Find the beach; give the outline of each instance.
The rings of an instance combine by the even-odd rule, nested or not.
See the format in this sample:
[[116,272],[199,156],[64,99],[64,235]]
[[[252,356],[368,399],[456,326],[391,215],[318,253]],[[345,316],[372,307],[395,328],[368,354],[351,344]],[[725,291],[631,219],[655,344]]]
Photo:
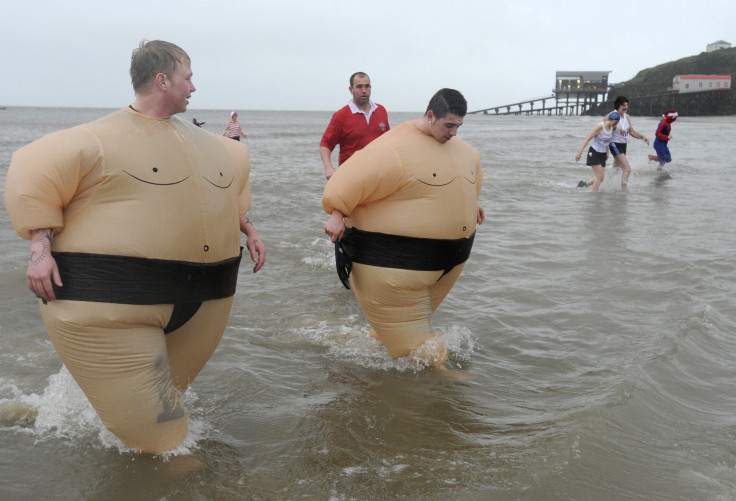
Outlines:
[[[681,117],[673,124],[672,161],[660,172],[646,157],[655,151],[638,140],[630,140],[627,155],[633,168],[627,191],[621,191],[620,172],[609,167],[599,193],[576,187],[579,180],[592,178],[592,169],[573,158],[599,117],[467,115],[458,135],[480,150],[484,179],[480,201],[487,211],[465,270],[433,318],[435,329],[451,348],[448,365],[460,378],[421,368],[414,360],[392,360],[374,339],[351,291],[344,289],[335,271],[333,246],[325,234],[321,197],[326,178],[317,147],[332,112],[238,111],[251,150],[253,207],[249,213],[269,251],[264,269],[254,275],[248,257],[242,262],[231,318],[219,347],[184,397],[190,428],[185,444],[173,454],[155,457],[132,453],[106,430],[54,351],[24,277],[30,244],[16,236],[4,207],[0,214],[0,443],[0,497],[4,499],[218,499],[627,500],[727,500],[736,498],[736,368],[736,223],[733,218],[736,187],[736,117]],[[0,112],[0,184],[3,193],[12,152],[42,135],[104,116],[114,110],[8,107]],[[181,119],[204,121],[206,130],[221,135],[230,110],[190,110]],[[634,128],[653,140],[658,118],[637,116],[631,108]],[[388,112],[392,127],[422,114]]]

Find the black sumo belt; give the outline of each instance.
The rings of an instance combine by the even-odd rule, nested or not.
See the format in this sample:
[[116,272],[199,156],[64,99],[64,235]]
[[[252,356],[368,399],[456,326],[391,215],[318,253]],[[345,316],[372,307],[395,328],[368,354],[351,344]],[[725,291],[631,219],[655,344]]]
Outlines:
[[346,288],[350,288],[348,281],[353,262],[380,267],[422,271],[444,271],[443,276],[456,266],[468,260],[472,248],[475,232],[469,238],[451,239],[436,239],[412,237],[359,230],[355,228],[346,228],[341,241],[336,244],[336,263],[338,275]]
[[174,304],[172,316],[163,332],[168,333],[184,325],[198,310],[204,301],[229,297],[235,294],[239,266],[242,255],[242,246],[238,256],[214,263],[197,263],[115,255],[68,252],[53,252],[64,286],[53,286],[56,299],[137,305]]

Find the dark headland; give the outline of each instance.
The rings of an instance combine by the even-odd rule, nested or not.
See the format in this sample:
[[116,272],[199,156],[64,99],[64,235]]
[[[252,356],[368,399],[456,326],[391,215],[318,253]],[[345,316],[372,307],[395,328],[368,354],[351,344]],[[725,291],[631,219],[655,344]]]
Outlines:
[[681,116],[713,116],[736,115],[736,91],[732,88],[725,90],[683,93],[672,93],[673,78],[677,75],[731,75],[732,82],[736,81],[736,47],[702,53],[642,70],[631,80],[610,85],[607,101],[585,112],[586,115],[602,115],[613,109],[613,102],[617,96],[623,95],[629,98],[630,104],[637,116],[658,116],[668,109],[676,109]]

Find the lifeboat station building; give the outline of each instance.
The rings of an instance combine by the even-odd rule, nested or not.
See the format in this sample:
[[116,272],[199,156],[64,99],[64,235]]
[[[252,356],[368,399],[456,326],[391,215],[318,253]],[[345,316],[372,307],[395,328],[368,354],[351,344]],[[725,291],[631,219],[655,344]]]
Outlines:
[[730,90],[732,77],[729,75],[677,75],[673,78],[672,93],[685,93],[724,90]]
[[606,101],[608,89],[608,77],[611,71],[557,71],[555,86],[553,90],[557,105],[566,107],[575,114],[580,114],[590,108]]

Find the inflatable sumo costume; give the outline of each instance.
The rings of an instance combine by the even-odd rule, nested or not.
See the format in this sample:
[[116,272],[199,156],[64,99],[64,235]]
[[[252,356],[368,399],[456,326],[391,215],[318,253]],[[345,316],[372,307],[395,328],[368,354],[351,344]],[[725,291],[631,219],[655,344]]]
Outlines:
[[345,215],[346,228],[338,255],[342,252],[352,261],[351,281],[359,305],[372,327],[371,335],[381,341],[392,358],[405,356],[435,336],[429,318],[449,292],[459,276],[470,253],[474,237],[482,178],[479,152],[458,137],[443,144],[417,129],[412,122],[406,122],[386,133],[355,154],[337,170],[325,187],[322,204],[328,215],[337,209]]
[[29,238],[33,229],[53,228],[52,253],[59,267],[63,288],[55,287],[56,301],[40,303],[43,321],[61,358],[94,407],[105,426],[131,448],[157,454],[177,447],[187,434],[187,420],[179,394],[192,382],[218,345],[227,323],[235,289],[241,250],[239,216],[250,208],[249,163],[247,146],[207,132],[177,118],[155,119],[126,108],[99,120],[41,138],[16,152],[8,170],[5,203],[14,226],[20,237]]

